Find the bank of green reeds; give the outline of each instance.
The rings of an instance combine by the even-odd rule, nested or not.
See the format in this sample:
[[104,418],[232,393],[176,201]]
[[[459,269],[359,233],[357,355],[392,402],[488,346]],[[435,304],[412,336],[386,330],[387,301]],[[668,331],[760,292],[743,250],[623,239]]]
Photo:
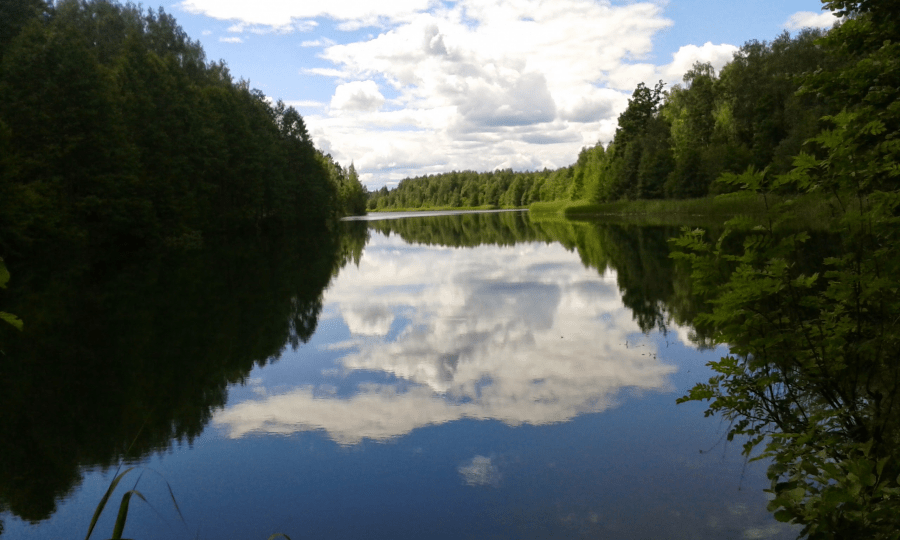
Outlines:
[[410,208],[393,208],[371,209],[367,211],[373,213],[382,212],[414,212],[437,211],[466,211],[487,210],[510,209],[514,209],[517,207],[512,207],[488,205],[483,205],[479,206],[468,206],[464,207],[442,206],[433,206]]
[[695,199],[684,199],[619,201],[599,204],[588,201],[557,201],[546,203],[535,203],[530,206],[530,213],[535,220],[559,218],[635,222],[658,225],[688,225],[693,226],[720,225],[726,220],[739,215],[747,216],[752,220],[764,220],[768,209],[778,204],[787,204],[791,215],[797,223],[807,227],[818,228],[828,223],[833,215],[833,203],[831,198],[823,195],[782,196],[769,194],[765,196],[747,192],[737,192],[721,195]]

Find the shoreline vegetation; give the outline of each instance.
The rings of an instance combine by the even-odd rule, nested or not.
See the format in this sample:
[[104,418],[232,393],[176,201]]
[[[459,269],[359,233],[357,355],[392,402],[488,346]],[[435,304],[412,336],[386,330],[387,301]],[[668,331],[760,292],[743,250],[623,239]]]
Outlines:
[[455,211],[491,211],[528,210],[531,218],[538,221],[552,219],[585,220],[619,220],[654,225],[708,225],[720,227],[727,221],[738,216],[748,216],[754,224],[763,224],[771,209],[779,205],[791,204],[795,225],[810,229],[825,229],[836,214],[837,200],[821,194],[788,196],[772,194],[761,194],[741,191],[732,193],[690,199],[658,199],[624,200],[602,203],[585,200],[560,200],[548,202],[536,202],[526,206],[427,206],[412,208],[397,208],[370,210],[372,214],[395,212],[408,212],[413,215],[418,212]]
[[574,201],[557,201],[545,203],[534,203],[528,207],[532,219],[541,220],[560,218],[572,220],[618,220],[653,225],[680,225],[721,227],[725,222],[738,216],[748,216],[752,225],[764,223],[770,210],[778,205],[791,204],[793,208],[794,225],[813,230],[826,228],[835,215],[835,201],[823,195],[806,195],[782,196],[771,194],[766,195],[741,191],[733,193],[694,199],[648,200],[626,200],[604,203],[593,202],[588,200]]
[[390,212],[423,212],[446,211],[474,211],[497,210],[503,210],[526,209],[526,207],[500,207],[492,205],[468,206],[454,206],[445,205],[441,206],[426,206],[411,208],[405,208],[401,207],[386,209],[388,208],[370,210],[368,211],[376,214]]

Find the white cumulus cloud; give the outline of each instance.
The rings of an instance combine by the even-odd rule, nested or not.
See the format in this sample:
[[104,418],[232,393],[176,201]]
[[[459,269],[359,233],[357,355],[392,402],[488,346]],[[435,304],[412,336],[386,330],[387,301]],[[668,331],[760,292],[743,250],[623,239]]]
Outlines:
[[326,17],[346,21],[362,21],[368,24],[377,22],[381,19],[394,20],[403,18],[426,9],[432,4],[433,0],[392,0],[388,2],[374,2],[367,0],[330,0],[326,2],[298,2],[283,0],[257,0],[250,2],[235,0],[185,0],[178,5],[186,11],[224,20],[236,20],[251,24],[268,26],[274,29],[286,28],[297,24],[304,25],[304,19]]
[[[349,121],[341,115],[320,115],[306,119],[317,144],[327,139],[340,161],[352,160],[378,185],[414,175],[453,169],[492,170],[496,168],[537,169],[571,164],[581,147],[612,138],[616,119],[638,81],[653,82],[658,74],[655,66],[646,62],[656,33],[671,25],[659,3],[641,2],[618,5],[596,0],[499,0],[462,0],[426,11],[415,12],[368,39],[325,47],[320,57],[335,65],[335,72],[315,71],[347,81],[384,81],[383,95],[390,95],[381,108],[357,108],[370,114]],[[344,102],[346,90],[339,86],[333,98],[336,105]]]
[[674,23],[665,14],[666,3],[653,0],[614,3],[609,0],[402,0],[387,2],[336,0],[320,3],[265,0],[249,3],[232,0],[183,0],[180,8],[231,22],[232,32],[307,30],[326,18],[341,31],[373,26],[373,32],[365,37],[340,33],[297,41],[300,47],[320,49],[318,58],[331,64],[303,69],[302,74],[334,78],[336,85],[328,108],[305,118],[314,142],[342,162],[354,161],[364,182],[372,189],[411,176],[457,169],[492,170],[498,168],[532,169],[555,168],[572,163],[581,147],[611,140],[618,118],[637,83],[653,84],[660,79],[675,85],[695,61],[709,61],[719,70],[737,48],[727,44],[685,45],[663,66],[652,62],[654,38]]
[[367,80],[365,81],[355,81],[339,85],[336,89],[330,105],[332,109],[344,111],[377,111],[384,104],[385,100],[374,81]]
[[713,45],[710,41],[701,46],[691,45],[682,46],[673,56],[673,62],[661,67],[662,80],[672,83],[680,83],[684,74],[693,67],[695,62],[709,62],[717,72],[733,59],[733,54],[739,50],[737,46],[726,44]]
[[788,20],[783,26],[789,30],[799,30],[803,28],[831,28],[839,19],[831,12],[818,13],[806,11],[802,11],[791,15]]

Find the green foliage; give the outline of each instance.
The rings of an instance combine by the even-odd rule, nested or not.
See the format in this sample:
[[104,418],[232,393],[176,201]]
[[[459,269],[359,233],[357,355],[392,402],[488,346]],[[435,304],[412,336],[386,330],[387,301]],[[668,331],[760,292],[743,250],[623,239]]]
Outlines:
[[626,109],[619,117],[617,130],[609,153],[607,170],[598,180],[592,198],[602,202],[620,199],[658,198],[662,196],[662,188],[671,165],[670,124],[660,113],[660,106],[665,97],[662,80],[652,90],[641,83],[635,89]]
[[[809,272],[802,260],[808,233],[787,233],[776,210],[771,226],[759,227],[736,248],[726,232],[713,245],[704,241],[702,232],[686,230],[677,243],[692,263],[696,292],[712,297],[712,312],[698,317],[698,323],[716,329],[716,340],[730,345],[730,355],[710,364],[718,375],[692,389],[683,400],[711,401],[707,414],[721,414],[733,422],[728,437],[746,436],[745,452],[749,454],[759,444],[766,443],[757,458],[770,459],[771,507],[779,520],[800,523],[811,538],[833,538],[852,531],[867,538],[895,538],[900,489],[897,484],[898,401],[900,397],[900,369],[895,354],[898,346],[900,303],[895,279],[900,270],[893,242],[883,248],[872,248],[895,235],[868,230],[844,230],[842,250],[821,257],[821,272]],[[870,220],[878,213],[873,206],[847,219]]]
[[[18,330],[22,331],[23,323],[19,318],[12,314],[0,310],[0,320],[1,320],[11,325]],[[10,275],[1,257],[0,259],[0,289],[5,289],[10,278]]]
[[38,2],[4,2],[0,15],[15,14],[0,27],[4,43],[0,71],[0,244],[6,253],[21,252],[47,241],[100,247],[157,245],[184,235],[253,228],[292,227],[323,229],[336,215],[359,209],[364,196],[353,181],[348,194],[330,180],[326,160],[313,146],[301,115],[280,101],[274,105],[245,81],[234,82],[223,62],[206,62],[204,52],[166,12],[99,0],[88,2],[66,0],[49,5]]
[[44,0],[7,0],[0,3],[0,61],[10,42],[21,32],[22,28],[30,22],[36,19],[48,6]]
[[580,190],[573,181],[573,171],[577,167],[567,167],[555,171],[527,172],[515,172],[510,169],[479,173],[472,171],[453,172],[403,179],[393,191],[386,188],[368,194],[367,208],[371,210],[398,210],[472,208],[517,208],[527,206],[534,202],[567,199]]
[[368,193],[365,187],[360,181],[353,162],[348,169],[342,171],[339,179],[338,196],[339,206],[343,215],[364,215],[366,212],[366,207],[368,200]]
[[686,230],[676,243],[684,250],[680,256],[691,261],[698,289],[712,298],[712,311],[698,319],[715,328],[717,341],[730,344],[730,355],[710,365],[718,374],[680,400],[710,401],[707,414],[720,414],[733,422],[728,437],[746,436],[745,453],[762,447],[756,458],[769,460],[772,500],[769,506],[778,520],[802,524],[804,537],[900,539],[900,364],[896,355],[900,347],[900,186],[896,138],[900,116],[894,97],[897,74],[898,56],[891,41],[875,42],[896,29],[896,22],[874,21],[873,14],[887,2],[832,2],[825,5],[850,10],[852,16],[823,40],[832,54],[846,57],[842,68],[814,73],[806,78],[804,92],[827,93],[843,110],[823,119],[827,127],[809,142],[811,152],[798,155],[790,172],[776,177],[750,169],[744,175],[728,175],[722,180],[755,191],[781,190],[828,194],[835,217],[830,223],[835,239],[824,252],[808,250],[809,233],[790,231],[791,203],[773,205],[767,223],[737,245],[728,230],[713,244],[705,241],[702,232]]

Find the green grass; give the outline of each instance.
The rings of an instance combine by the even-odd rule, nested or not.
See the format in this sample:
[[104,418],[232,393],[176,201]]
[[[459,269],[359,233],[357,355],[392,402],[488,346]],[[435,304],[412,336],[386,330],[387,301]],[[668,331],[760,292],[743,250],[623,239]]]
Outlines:
[[705,226],[710,225],[721,225],[724,221],[739,215],[747,216],[754,220],[764,220],[768,209],[779,203],[788,203],[795,220],[802,225],[817,228],[831,221],[833,213],[831,199],[820,195],[786,196],[762,195],[746,192],[737,192],[728,194],[695,199],[686,199],[617,201],[609,203],[593,203],[589,201],[557,201],[531,204],[530,211],[533,217],[539,220],[556,218],[600,220],[626,222],[639,222],[644,224]]
[[590,204],[586,201],[556,200],[558,201],[540,202],[532,203],[529,207],[529,211],[532,216],[557,216],[561,217],[565,215],[566,209],[577,205]]
[[517,209],[521,207],[487,205],[483,205],[479,206],[468,206],[464,207],[442,206],[433,206],[410,208],[393,208],[371,209],[367,212],[413,212],[436,211],[462,211],[485,210],[512,209]]

